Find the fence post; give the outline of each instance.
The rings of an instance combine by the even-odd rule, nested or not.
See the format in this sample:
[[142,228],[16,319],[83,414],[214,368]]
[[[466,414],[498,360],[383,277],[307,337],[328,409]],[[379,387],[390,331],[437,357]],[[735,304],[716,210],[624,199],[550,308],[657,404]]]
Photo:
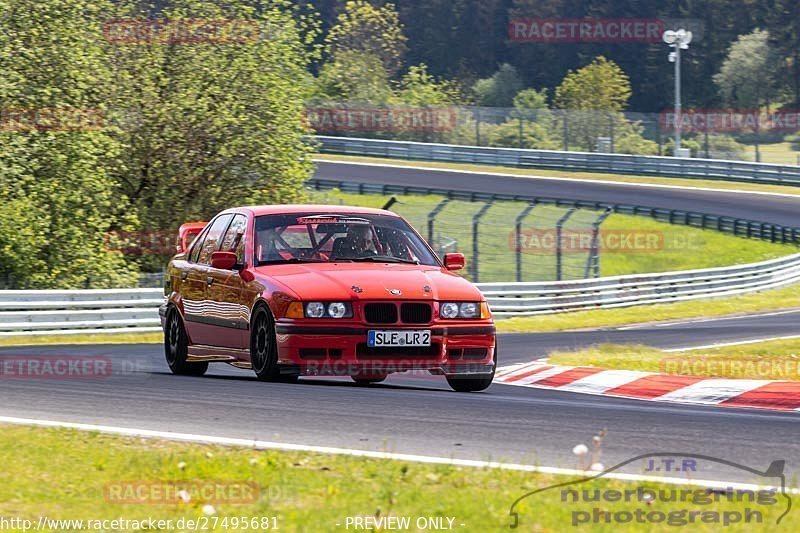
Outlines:
[[396,197],[392,196],[383,206],[382,209],[384,210],[388,210],[398,201]]
[[522,251],[520,236],[521,238],[521,227],[523,221],[527,216],[537,205],[535,201],[534,201],[523,210],[517,217],[515,221],[515,245],[516,267],[516,282],[522,282],[522,262],[521,249]]
[[428,220],[428,241],[431,247],[434,247],[434,225],[436,216],[443,210],[450,201],[450,199],[446,198],[437,205],[428,215],[427,222]]
[[584,278],[589,278],[591,273],[595,277],[599,277],[599,235],[600,227],[605,220],[612,214],[612,210],[608,209],[598,217],[592,225],[592,237],[590,249],[585,271]]
[[569,137],[568,122],[568,111],[564,109],[563,114],[563,127],[564,147],[564,151],[569,152],[569,140],[568,135]]
[[492,205],[493,201],[491,200],[483,205],[479,211],[473,216],[472,225],[473,257],[471,261],[472,279],[473,282],[479,282],[479,235],[478,226],[481,219]]
[[609,123],[610,153],[615,153],[615,137],[614,116],[612,112],[609,116]]
[[557,281],[562,281],[563,275],[563,262],[562,257],[563,253],[562,238],[562,232],[564,223],[573,215],[577,208],[572,208],[564,215],[559,219],[556,225],[556,277]]
[[481,118],[480,107],[476,107],[475,110],[476,132],[476,139],[475,146],[481,146],[480,141],[480,122]]

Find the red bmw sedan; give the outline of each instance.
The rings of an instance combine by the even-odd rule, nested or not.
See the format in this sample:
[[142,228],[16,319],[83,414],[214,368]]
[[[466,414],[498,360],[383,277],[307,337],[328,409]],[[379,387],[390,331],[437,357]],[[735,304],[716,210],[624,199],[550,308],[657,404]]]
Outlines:
[[484,391],[493,381],[497,359],[494,323],[488,305],[477,288],[453,271],[463,268],[465,260],[462,254],[446,254],[442,262],[417,232],[399,215],[385,210],[323,205],[284,205],[234,208],[222,212],[209,222],[189,246],[169,262],[165,290],[166,300],[159,310],[165,335],[165,357],[173,374],[203,375],[211,362],[224,362],[240,368],[252,369],[259,379],[267,381],[294,381],[300,376],[345,375],[362,384],[381,382],[391,373],[422,371],[444,376],[455,391]]

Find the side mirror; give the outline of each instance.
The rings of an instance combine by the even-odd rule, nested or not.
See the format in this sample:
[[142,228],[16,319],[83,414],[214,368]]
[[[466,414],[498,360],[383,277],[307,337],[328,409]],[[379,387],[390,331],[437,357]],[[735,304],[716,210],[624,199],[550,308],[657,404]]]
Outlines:
[[229,270],[234,268],[237,263],[237,257],[234,252],[220,251],[212,252],[211,263],[211,267],[216,269]]
[[449,253],[444,255],[444,260],[445,268],[452,271],[463,269],[465,265],[465,256],[461,253]]

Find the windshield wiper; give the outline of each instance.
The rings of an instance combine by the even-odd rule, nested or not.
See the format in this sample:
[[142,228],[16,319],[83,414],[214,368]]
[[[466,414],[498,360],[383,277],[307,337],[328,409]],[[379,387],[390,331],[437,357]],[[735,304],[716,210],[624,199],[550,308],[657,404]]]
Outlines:
[[383,256],[380,255],[376,256],[368,256],[357,258],[352,258],[347,260],[357,262],[387,262],[394,263],[417,264],[421,264],[416,260],[411,260],[388,256]]

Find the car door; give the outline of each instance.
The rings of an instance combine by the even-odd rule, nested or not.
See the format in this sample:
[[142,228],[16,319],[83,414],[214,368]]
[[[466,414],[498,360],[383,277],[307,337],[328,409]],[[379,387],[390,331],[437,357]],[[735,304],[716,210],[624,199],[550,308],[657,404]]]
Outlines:
[[249,324],[249,309],[243,297],[244,283],[238,269],[245,261],[245,236],[248,219],[245,214],[235,214],[221,241],[219,250],[237,253],[237,268],[226,270],[208,267],[207,278],[206,298],[209,302],[208,321],[206,326],[209,334],[215,339],[214,345],[228,348],[241,349],[245,348],[248,336],[247,332]]
[[190,257],[190,265],[185,282],[187,288],[184,298],[184,309],[187,329],[192,345],[217,345],[215,339],[211,324],[216,314],[214,301],[209,299],[208,291],[211,254],[218,249],[222,236],[234,215],[224,214],[214,219],[208,226],[208,228],[193,248]]
[[195,338],[199,333],[202,315],[201,310],[205,296],[205,280],[201,273],[201,268],[197,263],[207,232],[207,228],[197,239],[193,246],[186,253],[186,261],[180,272],[180,277],[175,279],[175,286],[180,295],[183,307],[186,330],[190,344],[196,344]]

